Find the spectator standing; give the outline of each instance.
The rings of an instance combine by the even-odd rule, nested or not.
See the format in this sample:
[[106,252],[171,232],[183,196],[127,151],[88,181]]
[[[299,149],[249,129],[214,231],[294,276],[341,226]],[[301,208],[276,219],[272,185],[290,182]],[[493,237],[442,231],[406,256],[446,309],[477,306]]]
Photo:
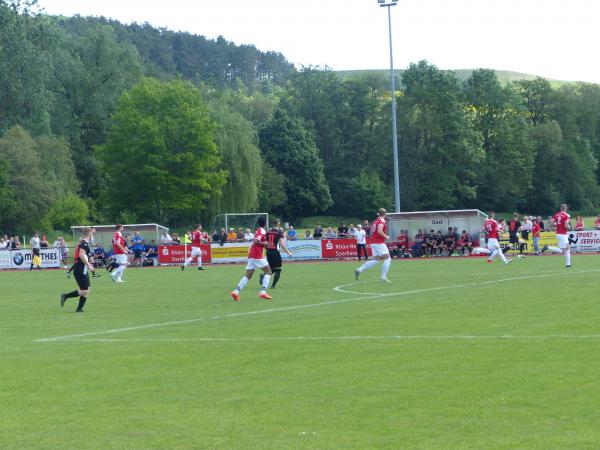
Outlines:
[[171,237],[168,233],[167,231],[163,231],[163,232],[159,241],[160,245],[172,245],[173,243],[173,241]]
[[179,244],[181,243],[180,239],[178,235],[178,233],[174,232],[172,235],[172,244]]
[[582,216],[577,216],[576,220],[575,231],[582,231],[585,229],[584,220]]
[[540,236],[540,232],[541,228],[537,218],[532,220],[532,224],[533,222],[532,231],[533,243],[534,251],[535,255],[541,255],[541,251],[539,245]]
[[252,242],[254,238],[254,236],[250,229],[248,228],[247,228],[243,237],[243,240],[246,242]]
[[310,232],[310,230],[305,230],[304,238],[305,240],[309,240],[313,238],[313,237]]
[[297,232],[292,225],[290,225],[287,234],[287,238],[290,240],[297,240]]
[[355,238],[356,228],[353,223],[349,225],[348,234],[348,238]]
[[40,248],[47,248],[49,247],[49,243],[45,234],[42,234],[42,236],[40,240]]
[[540,227],[540,231],[545,231],[545,227],[544,223],[541,218],[541,216],[537,216],[537,220],[538,224]]
[[132,248],[134,256],[133,263],[134,266],[141,267],[143,263],[144,256],[143,252],[144,248],[144,238],[140,235],[139,231],[135,231],[134,236],[132,240]]
[[20,250],[21,248],[21,244],[18,236],[16,234],[12,239],[11,249],[14,250]]
[[63,264],[63,268],[68,268],[69,250],[66,242],[63,237],[58,237],[56,241],[54,243],[54,247],[58,249],[62,264]]
[[367,237],[370,237],[371,235],[371,226],[368,220],[365,220],[362,227],[365,232]]
[[348,236],[348,229],[343,222],[341,222],[339,227],[338,228],[338,235],[337,233],[338,238],[347,238]]
[[334,239],[336,238],[336,234],[332,227],[328,227],[326,233],[325,231],[324,237],[327,239]]
[[366,245],[366,232],[362,228],[361,224],[358,224],[356,230],[354,237],[356,241],[357,256],[359,261],[361,260],[361,255],[364,254],[365,260],[368,260],[368,255]]
[[594,226],[596,230],[600,230],[600,214],[598,214],[596,219],[594,223]]
[[323,229],[321,226],[321,224],[317,224],[317,225],[314,230],[313,237],[313,238],[317,239],[321,239],[323,236]]
[[521,223],[519,219],[519,214],[515,212],[512,219],[508,222],[509,242],[514,250],[518,249],[520,254],[522,254],[522,247],[519,243],[519,239],[518,234],[519,230],[521,227]]
[[32,251],[32,259],[29,271],[33,270],[35,264],[39,270],[41,270],[40,245],[40,239],[37,231],[36,230],[30,240],[30,244]]
[[[532,231],[533,225],[531,218],[532,217],[525,216],[523,222],[521,226],[521,237],[526,241],[528,241],[530,231],[531,232]],[[527,244],[522,244],[522,248],[523,247]],[[520,249],[521,251],[521,246]]]

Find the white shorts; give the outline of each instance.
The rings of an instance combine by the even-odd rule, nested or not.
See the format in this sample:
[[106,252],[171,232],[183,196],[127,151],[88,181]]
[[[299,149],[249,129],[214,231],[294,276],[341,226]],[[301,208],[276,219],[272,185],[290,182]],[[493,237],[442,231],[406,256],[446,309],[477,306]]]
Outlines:
[[493,238],[488,238],[487,244],[487,248],[491,251],[498,250],[501,248],[497,239]]
[[268,265],[267,259],[265,258],[260,259],[248,258],[246,269],[247,270],[255,270],[261,268],[263,268]]
[[126,254],[115,254],[114,257],[117,264],[122,265],[128,265],[128,258]]
[[556,235],[558,243],[558,247],[561,249],[565,249],[569,247],[569,245],[568,236],[565,234],[558,234]]
[[372,255],[375,257],[376,256],[380,256],[389,255],[389,250],[386,244],[384,243],[379,244],[373,243],[371,246]]
[[191,257],[198,257],[202,258],[202,252],[201,248],[197,247],[192,247],[191,252]]

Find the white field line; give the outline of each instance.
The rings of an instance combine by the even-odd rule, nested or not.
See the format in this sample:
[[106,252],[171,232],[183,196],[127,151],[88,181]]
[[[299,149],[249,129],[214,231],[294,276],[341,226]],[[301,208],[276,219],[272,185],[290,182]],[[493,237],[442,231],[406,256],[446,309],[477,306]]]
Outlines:
[[550,335],[400,335],[378,336],[290,336],[268,337],[210,337],[188,338],[73,338],[64,340],[64,342],[94,342],[111,343],[134,342],[165,343],[190,342],[231,342],[266,341],[344,341],[411,340],[537,340],[554,340],[558,339],[571,340],[596,340],[600,339],[600,334],[582,335],[565,335],[554,334]]
[[545,274],[521,276],[492,280],[443,286],[390,293],[384,293],[376,294],[342,290],[343,287],[354,285],[359,283],[353,283],[337,286],[333,290],[339,292],[361,295],[361,297],[356,297],[310,304],[250,311],[207,317],[203,317],[191,319],[147,324],[114,329],[44,338],[37,339],[33,342],[53,342],[108,334],[112,334],[145,329],[193,323],[211,320],[217,320],[288,311],[302,309],[367,300],[384,298],[394,296],[401,296],[452,289],[481,286],[491,284],[496,284],[511,281],[554,277],[558,276],[582,274],[600,272],[600,268],[582,271],[574,271],[550,272]]

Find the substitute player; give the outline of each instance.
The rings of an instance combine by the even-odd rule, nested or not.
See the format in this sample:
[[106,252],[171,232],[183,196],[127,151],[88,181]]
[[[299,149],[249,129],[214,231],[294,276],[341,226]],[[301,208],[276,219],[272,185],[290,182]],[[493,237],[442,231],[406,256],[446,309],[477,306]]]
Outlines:
[[126,247],[126,242],[122,233],[124,227],[120,224],[116,224],[115,227],[116,231],[113,236],[112,240],[115,263],[118,265],[117,269],[112,272],[110,276],[115,283],[125,283],[122,279],[123,273],[128,264],[127,254],[133,253]]
[[355,271],[355,279],[358,280],[361,273],[376,265],[381,259],[382,263],[380,278],[381,282],[390,282],[387,275],[391,261],[389,251],[385,241],[389,239],[387,232],[386,216],[387,212],[383,207],[378,210],[378,217],[373,223],[371,227],[372,237],[372,242],[371,247],[373,259],[367,261]]
[[76,312],[83,312],[83,308],[91,289],[90,285],[89,274],[94,269],[89,259],[91,253],[89,245],[89,241],[91,237],[91,228],[84,228],[83,232],[83,236],[76,249],[77,260],[73,271],[74,277],[78,285],[78,289],[68,293],[61,294],[60,303],[62,308],[68,298],[79,297],[79,303]]
[[235,301],[240,301],[240,292],[252,277],[254,271],[258,268],[262,269],[264,273],[261,287],[258,298],[269,299],[273,298],[265,292],[269,284],[270,277],[272,272],[264,255],[264,250],[267,246],[266,233],[265,229],[266,223],[266,216],[261,216],[258,220],[258,227],[255,232],[253,242],[249,249],[248,260],[246,268],[246,274],[240,281],[234,290],[230,294]]
[[483,230],[486,234],[487,238],[487,247],[490,252],[487,261],[488,263],[492,263],[494,258],[498,255],[505,264],[511,263],[513,261],[506,258],[501,248],[498,240],[499,236],[498,234],[500,230],[498,224],[495,219],[495,214],[493,211],[489,211],[488,219],[484,223]]
[[[268,264],[274,274],[273,282],[270,288],[274,289],[280,279],[282,267],[282,260],[279,248],[284,251],[290,257],[292,254],[285,245],[283,239],[284,237],[282,231],[279,229],[280,221],[275,219],[272,228],[267,233],[267,246],[266,255]],[[263,282],[265,274],[261,274],[260,279],[261,286]]]
[[197,224],[194,230],[191,235],[191,245],[192,247],[191,256],[185,260],[181,267],[182,272],[188,265],[190,265],[195,257],[197,257],[198,270],[205,270],[202,266],[202,256],[201,243],[208,243],[202,230],[202,224]]

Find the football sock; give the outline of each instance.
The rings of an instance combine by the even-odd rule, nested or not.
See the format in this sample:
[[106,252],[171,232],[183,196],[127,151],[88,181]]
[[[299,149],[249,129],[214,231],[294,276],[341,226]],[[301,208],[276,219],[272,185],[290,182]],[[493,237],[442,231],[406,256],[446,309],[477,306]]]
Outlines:
[[113,275],[116,279],[120,279],[121,278],[124,271],[125,267],[120,265],[113,273]]
[[191,257],[190,257],[186,259],[183,265],[187,267],[192,262],[193,258]]
[[384,260],[383,261],[381,269],[381,278],[383,279],[387,278],[387,274],[389,267],[391,263],[391,258],[388,258]]
[[266,290],[268,287],[270,279],[270,275],[269,274],[265,274],[263,279],[261,287],[261,291],[266,291]]
[[504,253],[500,250],[501,251],[497,251],[498,254],[501,260],[506,263],[507,261],[507,259]]
[[378,260],[372,259],[374,260],[369,260],[363,264],[360,268],[356,269],[360,272],[364,272],[363,271],[368,269],[374,266],[378,263]]
[[79,303],[77,309],[77,311],[82,311],[84,306],[86,302],[86,297],[80,296],[79,299]]
[[567,266],[571,265],[571,253],[570,249],[564,251],[566,264]]
[[65,298],[69,298],[78,297],[79,295],[78,290],[73,290],[75,291],[70,292],[66,294],[65,293]]
[[198,256],[197,259],[198,267],[202,267],[202,260],[201,256]]
[[279,269],[280,270],[276,270],[274,274],[274,280],[273,278],[272,288],[276,288],[275,287],[279,280],[281,274],[281,270]]
[[240,281],[235,289],[238,292],[242,290],[248,282],[249,281],[247,277],[245,275]]

